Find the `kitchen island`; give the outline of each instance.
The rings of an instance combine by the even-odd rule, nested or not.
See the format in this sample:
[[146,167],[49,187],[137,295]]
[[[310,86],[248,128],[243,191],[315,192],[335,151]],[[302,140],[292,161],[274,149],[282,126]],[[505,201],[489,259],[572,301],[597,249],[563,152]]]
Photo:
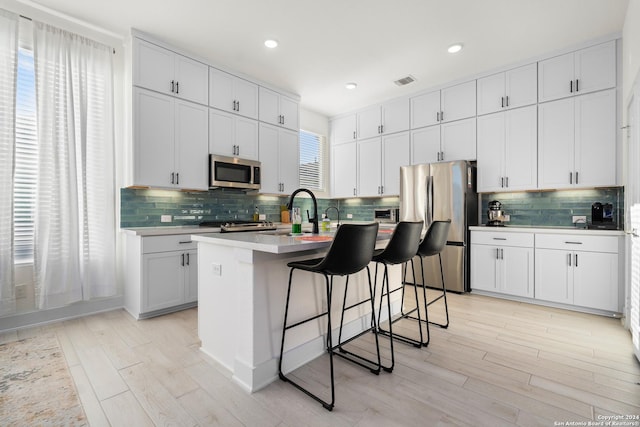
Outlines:
[[[233,379],[251,393],[277,379],[279,354],[289,271],[287,262],[324,256],[332,241],[332,234],[290,236],[280,231],[263,232],[193,235],[192,239],[198,246],[198,333],[201,340],[201,350],[231,372]],[[288,372],[325,353],[326,318],[322,317],[289,332],[285,343],[286,361],[283,371]],[[321,275],[295,271],[291,297],[290,323],[326,309],[324,279]],[[345,316],[343,339],[369,328],[371,314],[366,303],[351,311]],[[363,299],[368,292],[366,270],[351,277],[347,304]],[[336,277],[334,281],[332,308],[332,325],[339,325],[344,279]],[[391,286],[399,286],[401,275],[400,266],[390,268]],[[380,229],[378,247],[384,247],[392,231]],[[392,311],[399,312],[400,296],[397,292],[396,300],[392,300]],[[333,330],[335,343],[337,339],[337,328]],[[375,266],[371,264],[372,281]]]

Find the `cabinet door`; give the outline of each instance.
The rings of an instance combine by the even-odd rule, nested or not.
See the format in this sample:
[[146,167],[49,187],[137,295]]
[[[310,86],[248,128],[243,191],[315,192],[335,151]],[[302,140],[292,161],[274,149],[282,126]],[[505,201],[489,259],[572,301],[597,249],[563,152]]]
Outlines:
[[358,196],[379,196],[382,183],[381,174],[382,161],[381,156],[381,137],[377,137],[365,140],[358,141]]
[[259,157],[261,164],[261,188],[260,192],[265,193],[280,193],[278,146],[278,128],[264,124],[260,124],[259,131]]
[[507,97],[505,101],[506,108],[516,108],[536,104],[537,100],[537,63],[524,66],[510,70],[505,73],[505,93]]
[[599,90],[616,87],[616,53],[615,40],[605,43],[577,51],[575,54],[575,77],[578,81],[578,87],[575,93],[582,94]]
[[209,68],[207,65],[181,55],[175,54],[175,78],[176,84],[174,93],[177,97],[204,105],[208,105],[208,84]]
[[538,105],[538,188],[545,189],[553,189],[568,188],[573,186],[574,157],[574,97]]
[[443,155],[440,161],[469,160],[476,160],[476,117],[468,119],[452,122],[441,124],[441,144]]
[[297,132],[285,130],[279,130],[279,170],[280,180],[283,185],[281,193],[289,194],[299,187],[299,137]]
[[280,96],[280,113],[283,117],[283,121],[282,125],[286,128],[296,131],[299,131],[299,111],[298,104],[296,101],[284,96]]
[[501,282],[502,291],[506,294],[532,298],[534,295],[534,265],[533,248],[509,247],[502,248],[501,259],[503,276]]
[[505,73],[500,73],[485,77],[477,80],[477,114],[480,115],[501,111],[505,106]]
[[134,37],[133,40],[134,54],[133,77],[133,85],[142,87],[166,94],[171,94],[172,87],[170,82],[174,79],[174,59],[175,53],[156,45]]
[[357,117],[358,139],[367,139],[380,135],[381,117],[381,106],[374,106],[357,113]]
[[242,116],[258,120],[258,99],[259,87],[255,84],[240,78],[234,77],[232,82],[233,86],[233,96],[236,103],[236,113]]
[[356,140],[357,136],[356,114],[352,114],[331,121],[331,144],[338,144],[351,141]]
[[400,167],[405,166],[410,164],[410,137],[409,132],[405,132],[382,137],[382,145],[383,155],[382,159],[383,167],[383,196],[400,195]]
[[134,131],[134,185],[162,187],[172,187],[171,174],[175,173],[174,166],[174,99],[169,96],[139,88],[134,88],[134,121],[133,125]]
[[504,169],[505,147],[505,121],[506,113],[501,112],[477,117],[477,187],[479,192],[500,191],[505,191],[504,182],[505,174]]
[[175,157],[176,184],[179,188],[208,190],[208,107],[186,101],[175,100]]
[[259,132],[258,127],[258,122],[252,119],[241,117],[235,117],[234,120],[235,125],[234,130],[235,137],[234,139],[237,145],[237,156],[246,159],[258,160],[259,156],[258,149],[258,136]]
[[184,302],[184,267],[182,266],[183,252],[163,252],[143,255],[142,260],[143,264],[142,269],[142,275],[143,279],[142,288],[142,312],[147,312],[179,305]]
[[332,156],[333,184],[332,193],[333,197],[352,197],[357,195],[357,142],[351,142],[332,146]]
[[504,160],[505,188],[510,191],[517,190],[531,190],[537,188],[537,112],[536,105],[510,110],[505,113],[505,155]]
[[616,99],[615,90],[613,89],[581,96],[575,97],[575,170],[578,176],[573,182],[580,187],[587,187],[616,185]]
[[549,101],[566,97],[573,95],[574,65],[574,54],[570,53],[538,62],[538,101],[541,102]]
[[235,131],[235,119],[234,115],[215,109],[209,109],[209,153],[226,156],[234,156],[237,143],[236,144]]
[[209,104],[210,106],[224,111],[235,112],[235,100],[233,92],[233,86],[234,76],[220,70],[210,67],[209,72],[210,85],[209,86]]
[[440,101],[440,91],[435,91],[410,98],[410,123],[411,129],[415,129],[436,124],[439,123]]
[[439,125],[435,125],[415,130],[411,132],[411,164],[435,163],[439,160],[440,144],[440,136],[441,130]]
[[574,255],[574,278],[573,301],[575,305],[617,312],[621,312],[618,302],[618,255],[610,253],[586,252],[576,252]]
[[567,251],[546,249],[535,249],[535,287],[534,294],[536,299],[554,302],[569,304],[573,304],[573,266],[572,253]]
[[446,88],[441,90],[441,112],[442,110],[441,122],[449,122],[475,116],[476,114],[476,80]]
[[471,275],[471,290],[482,290],[494,292],[498,291],[499,263],[498,254],[499,248],[487,245],[475,245],[471,244],[471,265],[470,269]]
[[262,87],[259,87],[259,119],[260,121],[280,126],[279,94],[275,92]]
[[197,250],[195,250],[186,252],[185,257],[185,274],[184,278],[185,288],[185,303],[193,302],[197,301],[198,289],[198,277],[197,254]]
[[382,115],[383,133],[387,134],[404,131],[408,130],[410,125],[409,102],[408,98],[403,98],[395,100],[383,104],[382,109]]

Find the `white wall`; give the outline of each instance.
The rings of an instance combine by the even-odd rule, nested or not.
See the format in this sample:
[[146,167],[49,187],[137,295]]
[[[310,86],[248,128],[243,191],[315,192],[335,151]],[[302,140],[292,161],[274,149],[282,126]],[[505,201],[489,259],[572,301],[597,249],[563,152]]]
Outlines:
[[300,108],[300,129],[311,132],[328,137],[329,137],[329,121],[328,117],[312,111]]

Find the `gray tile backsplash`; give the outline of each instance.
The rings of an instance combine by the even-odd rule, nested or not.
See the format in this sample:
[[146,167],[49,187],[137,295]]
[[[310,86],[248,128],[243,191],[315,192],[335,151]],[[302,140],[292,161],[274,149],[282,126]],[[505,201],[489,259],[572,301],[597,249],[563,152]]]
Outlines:
[[[187,225],[196,225],[204,221],[247,220],[252,218],[254,206],[258,206],[259,212],[267,215],[267,220],[276,222],[280,221],[280,207],[288,202],[288,196],[267,196],[255,194],[247,194],[235,191],[213,190],[206,192],[188,192],[164,190],[122,188],[121,193],[121,228]],[[571,215],[586,215],[589,222],[591,217],[591,206],[593,202],[611,203],[614,208],[614,220],[619,224],[623,224],[624,189],[620,187],[616,188],[510,193],[485,193],[480,195],[480,223],[486,223],[487,203],[492,200],[500,200],[506,213],[511,215],[510,225],[557,226],[572,226]],[[340,208],[340,219],[345,221],[350,213],[355,221],[373,221],[373,209],[399,207],[399,197],[388,198],[318,199],[318,207],[320,216],[330,205]],[[300,207],[306,222],[306,210],[312,211],[312,203],[310,198],[296,197],[295,205]],[[161,215],[172,215],[172,222],[164,223],[160,221]],[[336,214],[333,209],[328,215],[332,220],[336,220]]]

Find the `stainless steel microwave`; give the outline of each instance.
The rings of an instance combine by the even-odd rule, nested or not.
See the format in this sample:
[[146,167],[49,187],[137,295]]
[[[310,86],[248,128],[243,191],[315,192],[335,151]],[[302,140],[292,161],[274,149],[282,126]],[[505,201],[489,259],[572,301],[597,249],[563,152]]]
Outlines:
[[215,155],[210,155],[210,167],[209,186],[212,188],[232,188],[254,190],[260,190],[260,175],[261,163],[257,161],[245,159]]

